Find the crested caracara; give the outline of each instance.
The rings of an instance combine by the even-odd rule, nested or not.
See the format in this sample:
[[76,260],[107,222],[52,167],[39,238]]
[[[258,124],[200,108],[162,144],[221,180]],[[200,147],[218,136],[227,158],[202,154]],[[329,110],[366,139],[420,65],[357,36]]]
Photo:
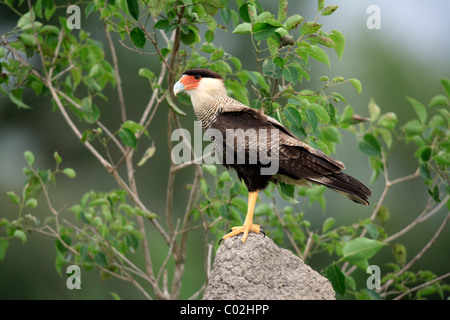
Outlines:
[[[317,184],[325,186],[344,195],[353,201],[363,205],[369,205],[368,198],[372,193],[366,186],[354,178],[341,171],[346,168],[343,163],[330,157],[318,150],[301,141],[293,134],[276,120],[253,109],[228,96],[222,77],[217,73],[204,69],[191,69],[184,72],[180,80],[176,82],[173,88],[175,95],[181,92],[185,92],[190,96],[194,111],[205,133],[209,135],[214,144],[217,156],[221,157],[223,166],[236,170],[238,176],[246,185],[249,192],[248,209],[244,225],[232,228],[230,232],[224,236],[222,240],[243,232],[242,243],[244,243],[250,231],[257,233],[263,232],[262,228],[258,225],[253,224],[253,213],[259,190],[265,189],[269,182],[303,185]],[[276,172],[269,172],[274,164],[268,162],[276,162]]]

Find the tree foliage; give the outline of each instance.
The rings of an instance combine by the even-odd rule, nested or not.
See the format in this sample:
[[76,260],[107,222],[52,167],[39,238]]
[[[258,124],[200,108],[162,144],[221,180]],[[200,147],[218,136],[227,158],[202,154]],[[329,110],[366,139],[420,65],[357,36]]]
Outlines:
[[[353,86],[359,95],[364,88],[358,79],[322,76],[319,80],[322,85],[314,90],[304,90],[302,84],[309,80],[313,60],[331,67],[329,55],[334,54],[340,58],[344,53],[346,37],[338,30],[328,31],[316,18],[339,12],[338,6],[318,1],[316,17],[305,17],[289,11],[287,1],[280,0],[278,12],[268,12],[257,0],[237,1],[235,10],[230,0],[146,0],[91,1],[83,5],[85,19],[101,18],[108,45],[106,49],[86,30],[70,30],[64,13],[65,7],[59,7],[51,1],[38,0],[34,4],[7,0],[2,5],[18,15],[16,26],[1,36],[0,55],[0,93],[20,108],[28,109],[34,107],[24,102],[24,91],[31,91],[48,99],[72,132],[118,184],[116,189],[107,192],[87,191],[77,204],[58,211],[52,205],[51,188],[62,175],[76,180],[75,169],[64,167],[61,156],[54,152],[55,169],[38,169],[32,151],[25,151],[25,183],[22,192],[11,191],[6,194],[19,209],[16,220],[0,219],[4,232],[0,237],[0,261],[6,257],[9,242],[17,238],[26,243],[28,232],[39,232],[54,238],[57,255],[55,265],[58,272],[67,264],[78,264],[86,270],[99,267],[104,279],[115,277],[131,283],[148,299],[179,299],[186,257],[187,238],[192,230],[202,228],[205,233],[205,274],[209,274],[210,259],[219,239],[230,225],[241,224],[247,208],[245,186],[225,171],[219,171],[213,166],[193,162],[170,166],[165,213],[154,213],[151,204],[141,199],[135,175],[145,169],[146,161],[154,155],[155,147],[147,132],[157,109],[164,104],[169,105],[168,132],[181,127],[179,117],[185,115],[179,104],[191,105],[185,94],[175,101],[171,88],[184,69],[196,67],[208,68],[223,75],[229,94],[238,100],[275,118],[310,145],[332,155],[337,145],[342,143],[341,132],[347,131],[355,135],[361,153],[367,156],[372,171],[371,182],[384,178],[385,186],[381,195],[374,195],[371,216],[348,225],[336,225],[334,218],[326,218],[321,226],[311,224],[296,204],[296,198],[304,196],[326,209],[324,187],[303,188],[286,185],[270,185],[264,192],[268,200],[257,203],[255,221],[265,226],[270,237],[280,245],[286,242],[293,252],[307,261],[317,253],[329,253],[329,266],[321,272],[330,279],[338,295],[351,294],[358,299],[401,298],[422,299],[433,293],[443,297],[450,288],[442,281],[448,274],[439,276],[430,271],[412,271],[411,267],[439,237],[449,218],[447,213],[433,237],[415,258],[408,256],[404,245],[396,242],[397,238],[449,206],[449,189],[448,185],[450,80],[442,78],[443,92],[431,98],[428,105],[407,96],[405,101],[415,117],[400,126],[395,113],[382,110],[373,99],[368,104],[368,118],[358,115],[345,96],[336,91],[342,86]],[[156,66],[141,68],[137,75],[148,79],[148,103],[138,120],[132,120],[126,115],[130,107],[123,94],[119,66],[127,62],[118,59],[115,48],[119,45],[129,48],[129,57],[139,54],[155,54],[161,63]],[[383,203],[391,187],[409,183],[412,179],[421,179],[428,189],[429,197],[422,211],[412,223],[389,235],[385,229],[391,213]],[[385,246],[393,248],[394,260],[387,265],[393,271],[383,274],[380,289],[367,289],[366,283],[357,283],[352,275],[365,272],[373,257]],[[406,176],[392,179],[388,168],[389,156],[397,145],[405,143],[415,145],[418,170]],[[218,31],[225,32],[230,39],[245,36],[252,42],[257,68],[246,69],[239,57],[232,56],[214,40]],[[194,176],[182,219],[176,221],[173,210],[174,177],[182,170],[194,170]],[[108,85],[116,89],[120,122],[109,126],[102,123],[102,112],[97,101],[117,98],[106,97],[105,90]],[[147,223],[153,225],[168,251],[167,258],[157,271],[154,267],[146,232]],[[39,201],[47,203],[50,215],[43,221],[31,214]],[[193,297],[200,297],[205,287],[204,283],[190,290]],[[143,255],[144,267],[131,262],[134,255]],[[278,193],[291,204],[283,207],[277,204]],[[174,267],[168,275],[168,260],[174,260]],[[137,159],[137,147],[147,151]]]

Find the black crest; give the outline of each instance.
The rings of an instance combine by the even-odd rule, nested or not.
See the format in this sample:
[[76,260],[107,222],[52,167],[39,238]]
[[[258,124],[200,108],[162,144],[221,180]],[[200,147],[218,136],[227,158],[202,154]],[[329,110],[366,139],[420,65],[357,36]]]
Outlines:
[[190,69],[183,72],[183,75],[199,76],[203,78],[210,78],[223,79],[221,75],[217,73],[206,69],[196,68],[194,69]]

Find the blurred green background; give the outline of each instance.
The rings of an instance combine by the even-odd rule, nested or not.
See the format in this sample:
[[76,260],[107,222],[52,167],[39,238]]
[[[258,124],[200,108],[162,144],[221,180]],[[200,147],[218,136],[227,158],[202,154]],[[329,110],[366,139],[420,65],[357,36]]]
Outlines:
[[[331,16],[317,18],[327,31],[337,29],[346,36],[346,48],[341,60],[330,50],[332,70],[320,63],[312,63],[311,82],[303,81],[304,88],[318,89],[321,75],[360,79],[364,88],[360,97],[350,85],[338,88],[359,115],[368,116],[367,105],[372,97],[384,112],[391,111],[396,112],[400,126],[415,115],[405,96],[413,97],[426,105],[435,94],[443,94],[438,78],[450,76],[450,21],[448,17],[450,3],[445,0],[424,1],[416,0],[337,0],[327,3],[340,5],[339,9]],[[22,168],[27,166],[22,153],[28,149],[36,155],[36,168],[50,168],[54,167],[53,152],[58,151],[62,158],[64,167],[73,167],[78,174],[74,181],[60,176],[56,188],[51,188],[51,197],[57,210],[79,202],[82,195],[90,190],[108,191],[117,187],[116,183],[81,144],[68,128],[59,113],[51,111],[50,99],[26,95],[25,102],[34,107],[30,110],[20,110],[5,98],[0,96],[0,217],[11,219],[17,215],[17,209],[4,194],[11,190],[20,193],[24,183]],[[55,255],[54,240],[37,233],[29,234],[25,246],[18,238],[11,241],[4,260],[0,264],[0,299],[112,299],[111,292],[115,292],[123,299],[140,299],[144,297],[131,285],[114,279],[102,283],[98,271],[82,272],[82,290],[67,290],[65,276],[59,276],[54,267]],[[150,209],[161,216],[165,207],[165,195],[170,156],[167,150],[167,107],[161,106],[149,130],[151,139],[155,141],[156,155],[136,173],[141,197]],[[148,81],[136,73],[143,66],[158,72],[161,63],[152,56],[141,56],[126,49],[116,42],[123,85],[130,119],[138,120],[150,97]],[[391,219],[386,228],[390,234],[409,224],[423,209],[427,198],[427,187],[418,179],[400,187],[391,189],[385,204],[391,210]],[[316,204],[309,208],[307,199],[299,199],[301,209],[306,211],[306,218],[319,228],[323,219],[332,215],[340,226],[369,216],[373,209],[354,205],[335,193],[327,191],[327,207],[324,213]],[[204,278],[203,233],[199,232],[190,238],[181,298],[186,298],[198,290]],[[368,182],[371,174],[367,159],[359,152],[353,135],[342,131],[344,144],[337,147],[335,157],[347,164],[347,172],[364,182]],[[428,269],[439,275],[449,272],[450,250],[450,238],[448,225],[443,235],[418,263],[414,264],[413,270]],[[229,24],[229,34],[217,28],[214,43],[242,61],[246,69],[256,69],[248,35],[229,35],[233,28]],[[441,212],[396,241],[405,244],[410,259],[425,245],[436,230],[446,212]],[[389,163],[391,179],[413,173],[417,167],[417,161],[413,157],[414,147],[402,144],[393,154]],[[106,92],[109,102],[99,102],[102,123],[118,126],[119,112],[116,92],[109,86]],[[297,13],[309,20],[316,18],[317,0],[289,2],[288,16]],[[175,179],[180,188],[176,191],[174,208],[181,216],[187,196],[183,185],[191,182],[193,171],[187,169]],[[97,14],[92,14],[87,21],[82,13],[81,28],[106,45],[103,28]],[[161,243],[148,223],[150,244],[156,268],[165,258],[167,247]],[[17,17],[5,6],[0,6],[0,35],[12,29],[17,24]],[[370,5],[377,5],[381,10],[381,30],[369,30],[365,24],[370,15],[366,11]],[[383,274],[383,263],[395,260],[388,246],[371,263],[380,265]],[[330,262],[327,254],[308,261],[319,272]],[[376,203],[384,186],[384,182],[380,179],[369,187],[373,190],[372,203]],[[43,218],[51,214],[42,198],[39,205],[32,213]],[[264,8],[276,14],[278,6],[277,1],[260,0]],[[193,114],[190,108],[185,110],[189,115],[181,120],[183,125],[192,129]]]

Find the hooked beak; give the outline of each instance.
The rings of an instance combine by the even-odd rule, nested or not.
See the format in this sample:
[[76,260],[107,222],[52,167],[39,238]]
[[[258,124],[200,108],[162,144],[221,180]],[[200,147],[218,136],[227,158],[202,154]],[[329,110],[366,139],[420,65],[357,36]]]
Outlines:
[[185,91],[185,86],[179,81],[177,81],[174,86],[173,89],[174,94],[176,95],[181,92]]

